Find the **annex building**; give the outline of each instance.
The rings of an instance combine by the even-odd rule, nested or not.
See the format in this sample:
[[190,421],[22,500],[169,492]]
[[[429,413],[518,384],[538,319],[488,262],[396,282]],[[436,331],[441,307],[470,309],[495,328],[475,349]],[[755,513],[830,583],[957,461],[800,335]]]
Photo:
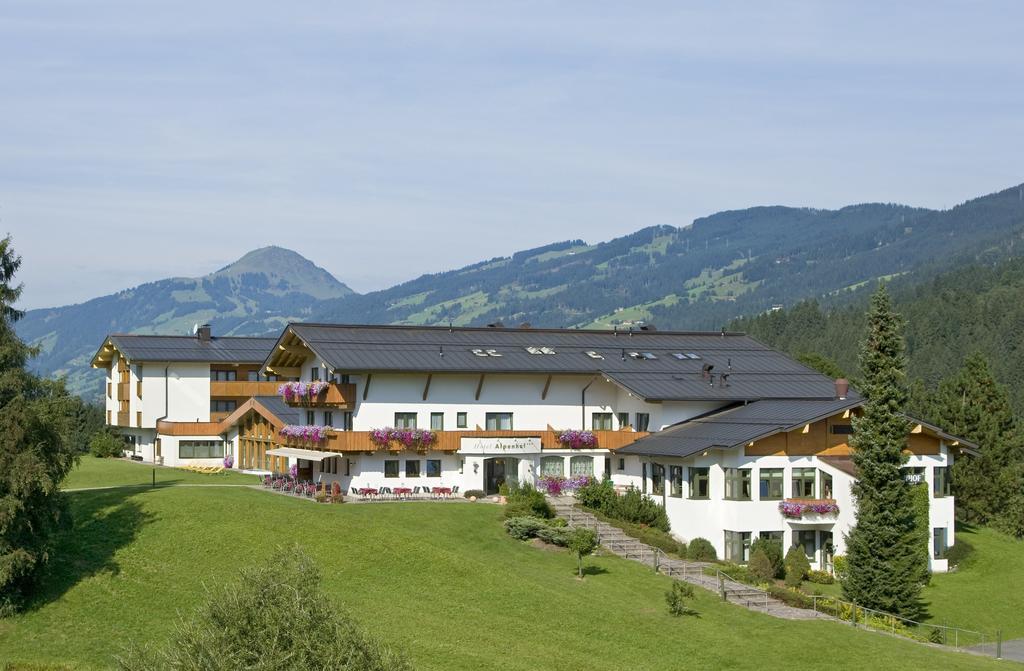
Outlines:
[[[856,392],[741,333],[337,325],[293,323],[276,338],[216,337],[206,325],[193,336],[109,335],[91,362],[106,371],[106,420],[128,438],[138,459],[167,465],[216,464],[231,454],[235,468],[259,472],[284,472],[295,466],[301,479],[338,482],[345,492],[360,487],[456,486],[494,494],[505,481],[534,482],[544,475],[609,477],[617,487],[635,487],[665,505],[675,536],[708,538],[723,558],[745,562],[753,539],[767,535],[804,548],[814,567],[827,568],[831,555],[844,553],[844,536],[856,518],[850,489],[857,476],[850,455],[851,420],[864,401]],[[932,570],[947,570],[942,554],[953,541],[954,502],[949,489],[952,461],[976,447],[924,422],[912,420],[905,477],[929,491]]]

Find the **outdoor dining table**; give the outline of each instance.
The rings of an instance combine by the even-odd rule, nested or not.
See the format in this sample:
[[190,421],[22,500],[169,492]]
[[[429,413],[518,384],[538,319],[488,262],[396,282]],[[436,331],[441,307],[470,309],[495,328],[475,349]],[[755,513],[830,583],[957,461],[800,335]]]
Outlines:
[[369,496],[373,497],[378,495],[378,490],[374,488],[364,487],[357,490],[360,496],[365,497]]
[[433,487],[432,493],[437,496],[444,496],[446,497],[452,494],[452,487]]
[[394,487],[393,490],[393,494],[397,497],[403,497],[408,496],[412,494],[412,489],[407,487]]

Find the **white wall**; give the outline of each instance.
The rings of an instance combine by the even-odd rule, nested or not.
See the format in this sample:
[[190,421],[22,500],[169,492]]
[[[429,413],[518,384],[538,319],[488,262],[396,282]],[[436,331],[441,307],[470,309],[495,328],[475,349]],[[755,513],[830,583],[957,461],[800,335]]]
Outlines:
[[[168,421],[193,422],[198,421],[203,422],[210,421],[210,367],[208,363],[163,363],[147,362],[143,370],[143,427],[155,427],[155,421],[166,413]],[[165,384],[164,373],[167,368],[167,397],[170,401],[165,405]]]

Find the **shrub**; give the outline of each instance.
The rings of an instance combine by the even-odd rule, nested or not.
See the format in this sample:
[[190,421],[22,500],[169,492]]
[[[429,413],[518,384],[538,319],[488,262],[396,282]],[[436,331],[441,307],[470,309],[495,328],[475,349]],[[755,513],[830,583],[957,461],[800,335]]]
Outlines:
[[547,524],[552,527],[568,527],[568,522],[563,518],[559,518],[557,517],[547,521]]
[[833,567],[836,579],[842,583],[848,575],[848,561],[845,555],[838,555],[833,557]]
[[604,511],[610,509],[618,495],[615,491],[611,481],[607,480],[597,481],[596,479],[589,482],[589,483],[577,489],[575,495],[578,502],[582,505],[589,508],[600,511]]
[[241,570],[238,579],[209,591],[206,601],[191,618],[181,620],[166,645],[157,649],[131,647],[118,661],[122,671],[232,671],[236,669],[304,671],[308,669],[343,669],[354,671],[411,670],[408,661],[366,634],[328,598],[322,589],[320,572],[305,553],[295,548],[290,550],[278,550],[265,565]]
[[688,545],[687,557],[693,561],[717,561],[717,554],[715,549],[711,542],[701,537],[691,539]]
[[752,549],[749,562],[747,569],[752,575],[761,581],[766,582],[772,580],[775,576],[775,569],[763,548],[758,546],[757,548]]
[[538,518],[529,516],[521,516],[507,519],[504,523],[505,528],[509,535],[519,540],[527,540],[536,536],[538,531],[546,527],[544,521]]
[[594,511],[595,517],[623,531],[628,535],[665,552],[673,554],[684,560],[687,555],[687,546],[685,542],[678,540],[670,534],[659,529],[640,525],[611,517],[599,511]]
[[672,588],[664,593],[670,614],[677,617],[695,612],[687,605],[687,600],[694,598],[694,591],[691,584],[680,581],[674,581]]
[[478,499],[483,499],[486,495],[483,490],[475,489],[471,489],[473,490],[468,490],[464,493],[464,497],[468,499],[474,497]]
[[811,569],[809,563],[802,547],[794,545],[790,548],[785,557],[785,567],[786,571],[785,580],[786,586],[795,587],[799,586],[804,578],[806,578]]
[[508,502],[505,511],[505,518],[524,516],[531,516],[549,520],[554,517],[554,510],[547,501],[543,493],[537,490],[528,484],[509,489]]
[[821,584],[833,584],[835,581],[834,577],[829,573],[825,571],[815,570],[810,570],[807,575],[807,579],[812,583]]
[[99,458],[121,457],[128,446],[122,437],[107,430],[102,430],[94,433],[89,442],[89,450],[92,455]]
[[605,480],[600,482],[592,481],[576,490],[576,499],[583,506],[597,511],[612,518],[659,529],[667,533],[671,529],[664,507],[635,489],[629,489],[621,496],[616,493],[611,481]]
[[751,544],[751,558],[756,550],[761,549],[765,554],[773,568],[772,578],[783,578],[785,571],[785,567],[783,553],[782,543],[777,540],[765,538],[758,538]]
[[958,538],[956,544],[947,548],[943,554],[943,558],[948,560],[950,567],[964,566],[970,563],[974,549],[974,547],[964,539]]
[[783,602],[790,606],[805,609],[812,608],[814,600],[798,590],[790,588],[784,588],[773,584],[768,586],[767,591],[770,596]]
[[565,527],[554,527],[544,525],[535,532],[535,537],[549,544],[556,545],[562,547],[567,547],[570,541],[571,531]]
[[583,557],[591,554],[597,549],[598,545],[597,535],[593,530],[584,528],[577,528],[568,534],[568,540],[567,547],[577,556],[578,562],[578,578],[583,579],[583,568],[582,563]]

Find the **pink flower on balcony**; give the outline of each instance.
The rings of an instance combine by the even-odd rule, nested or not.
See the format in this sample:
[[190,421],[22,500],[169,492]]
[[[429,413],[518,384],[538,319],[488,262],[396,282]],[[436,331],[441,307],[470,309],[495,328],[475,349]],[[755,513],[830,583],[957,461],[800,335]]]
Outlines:
[[597,443],[597,438],[593,432],[585,430],[565,430],[558,434],[557,440],[562,447],[573,449],[587,449],[596,447]]

